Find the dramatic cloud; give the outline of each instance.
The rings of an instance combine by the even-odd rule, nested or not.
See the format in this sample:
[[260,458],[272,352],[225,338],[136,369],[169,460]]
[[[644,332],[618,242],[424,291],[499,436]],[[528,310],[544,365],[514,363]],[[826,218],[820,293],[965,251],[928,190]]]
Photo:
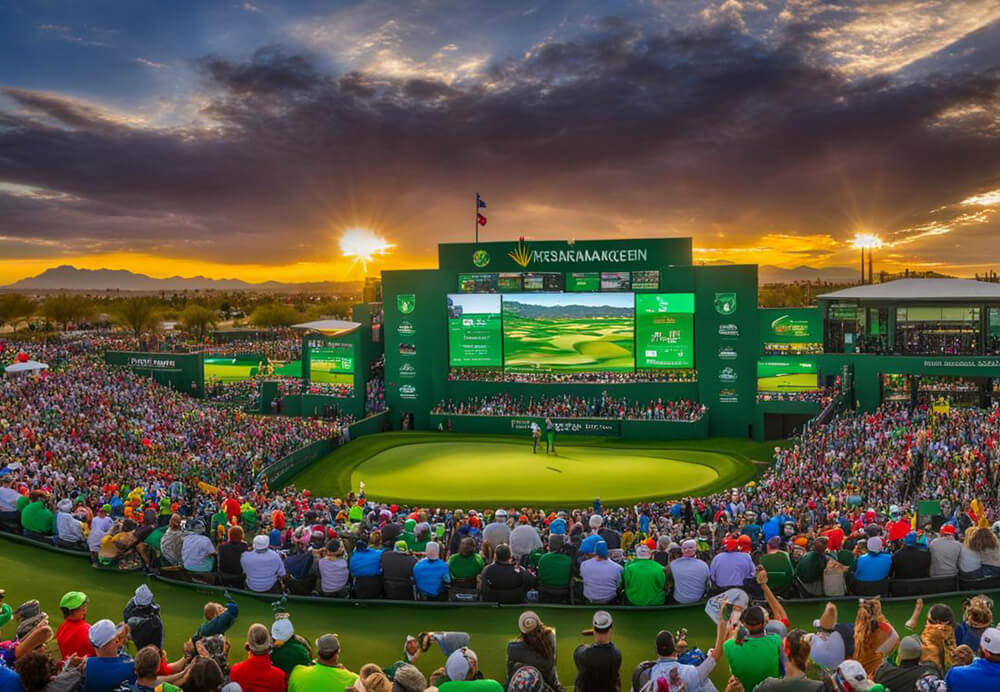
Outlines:
[[[84,247],[93,252],[133,251],[218,262],[287,264],[329,253],[334,233],[345,226],[374,225],[409,255],[432,255],[434,242],[468,238],[472,195],[477,190],[490,200],[489,237],[592,237],[666,234],[695,236],[701,259],[779,263],[823,265],[855,258],[842,241],[860,229],[879,231],[894,247],[885,254],[906,263],[982,264],[984,243],[999,230],[995,194],[1000,181],[1000,50],[978,48],[976,61],[955,62],[946,48],[972,31],[995,31],[996,17],[975,3],[962,3],[971,17],[943,15],[950,28],[932,41],[928,12],[902,12],[895,24],[881,11],[813,2],[789,2],[781,13],[757,2],[710,4],[700,20],[675,29],[626,17],[595,19],[575,35],[538,41],[513,57],[486,58],[446,37],[435,37],[431,55],[405,55],[407,25],[377,25],[365,44],[342,46],[334,65],[322,48],[342,35],[325,27],[292,26],[309,49],[272,44],[243,59],[214,54],[194,60],[201,111],[196,121],[158,129],[60,94],[21,88],[3,89],[8,106],[0,111],[0,180],[21,188],[0,188],[0,236],[32,239],[32,251]],[[822,28],[843,27],[870,42],[851,42]],[[940,72],[930,68],[935,50],[948,54]],[[337,66],[352,50],[358,65],[350,70]],[[919,74],[892,73],[920,62]],[[156,74],[164,64],[137,58]]]

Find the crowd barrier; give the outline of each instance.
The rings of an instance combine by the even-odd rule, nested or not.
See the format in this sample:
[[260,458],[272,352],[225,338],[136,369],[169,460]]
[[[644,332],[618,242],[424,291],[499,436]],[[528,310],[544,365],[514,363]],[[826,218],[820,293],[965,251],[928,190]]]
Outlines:
[[[640,440],[659,440],[663,441],[707,438],[709,433],[709,412],[707,409],[700,419],[693,421],[597,418],[588,417],[551,418],[558,434],[601,436]],[[542,416],[515,416],[442,413],[430,413],[430,424],[432,429],[448,429],[449,421],[451,432],[466,433],[530,435],[532,421],[544,428],[546,418]]]
[[[909,601],[919,597],[949,598],[984,593],[988,594],[1000,592],[1000,578],[988,578],[970,581],[956,578],[927,578],[911,580],[885,580],[887,593],[867,593],[868,596],[880,595],[886,602]],[[289,601],[308,603],[331,603],[347,605],[407,605],[419,607],[432,607],[523,608],[528,605],[535,607],[593,610],[597,605],[585,603],[571,604],[527,601],[515,603],[499,603],[491,601],[464,601],[458,600],[440,601],[342,597],[285,593]],[[148,576],[158,581],[201,591],[209,590],[221,593],[227,589],[230,593],[272,602],[279,594],[256,592],[243,588],[204,582],[197,579],[210,575],[190,573],[180,569],[167,572],[155,571]],[[89,553],[57,547],[51,543],[0,530],[0,539],[32,546],[78,558],[89,559]],[[666,611],[688,608],[704,608],[707,600],[694,603],[653,606],[641,606],[618,603],[600,604],[600,609],[620,611]],[[785,603],[826,603],[857,602],[858,592],[838,597],[809,597],[786,599]],[[929,587],[934,581],[940,589],[950,585],[948,590],[935,589],[910,592],[910,588],[926,582]],[[900,593],[893,585],[905,584],[907,593]],[[94,567],[105,571],[109,568]]]

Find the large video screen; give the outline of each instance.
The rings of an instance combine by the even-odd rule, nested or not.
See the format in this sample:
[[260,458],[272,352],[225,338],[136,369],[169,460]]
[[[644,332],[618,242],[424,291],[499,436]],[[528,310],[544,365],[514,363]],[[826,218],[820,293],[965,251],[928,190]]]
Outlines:
[[575,294],[544,293],[533,295],[503,296],[503,367],[510,372],[555,372],[630,371],[635,369],[634,296],[630,293],[614,294],[584,293]]
[[352,385],[354,380],[354,355],[352,345],[348,343],[329,343],[326,347],[310,348],[310,361],[309,378],[312,383],[328,383]]
[[782,361],[774,360],[764,361],[757,361],[757,376],[758,392],[797,392],[810,391],[819,389],[819,373],[816,363],[805,361]]
[[636,367],[640,369],[650,368],[685,369],[694,368],[694,294],[687,293],[669,294],[635,294]]
[[500,294],[449,294],[447,299],[449,347],[449,362],[452,367],[500,367],[502,363],[501,300]]

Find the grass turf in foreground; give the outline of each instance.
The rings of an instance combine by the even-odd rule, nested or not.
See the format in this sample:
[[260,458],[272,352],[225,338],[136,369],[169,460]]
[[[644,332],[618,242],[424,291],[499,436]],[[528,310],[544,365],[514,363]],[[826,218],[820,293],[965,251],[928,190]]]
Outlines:
[[[355,672],[367,661],[386,665],[400,658],[405,635],[427,630],[460,630],[469,632],[484,675],[504,681],[506,643],[516,635],[519,607],[502,608],[437,605],[358,604],[332,601],[328,603],[288,603],[296,632],[311,641],[325,632],[338,632],[342,643],[342,663]],[[118,573],[93,570],[85,560],[6,540],[0,540],[0,587],[7,590],[6,602],[14,606],[37,597],[55,627],[62,621],[57,604],[65,591],[82,590],[89,595],[88,622],[104,618],[121,621],[122,609],[144,577],[136,573]],[[688,628],[690,642],[706,651],[714,640],[714,626],[700,606],[638,611],[621,608],[614,609],[614,641],[623,653],[622,686],[627,690],[632,669],[642,660],[655,656],[654,638],[658,630]],[[149,584],[162,610],[166,637],[165,646],[171,659],[178,657],[184,640],[200,625],[203,603],[221,598],[219,593],[149,580]],[[558,631],[558,676],[571,686],[576,673],[571,651],[586,640],[578,632],[589,626],[594,607],[562,608],[527,605]],[[240,617],[228,635],[233,643],[230,662],[242,660],[246,630],[254,621],[270,625],[273,619],[270,604],[275,597],[239,597]],[[811,630],[811,622],[822,613],[822,602],[798,603],[785,603],[792,626]],[[885,603],[885,612],[902,637],[906,632],[903,623],[912,611],[913,600]],[[444,663],[440,651],[434,648],[418,664],[426,675]],[[840,604],[840,621],[854,618],[857,604],[851,599]],[[711,676],[717,687],[722,690],[728,677],[728,666],[724,662]],[[960,616],[962,597],[942,598]],[[3,638],[13,637],[13,621],[2,629]]]
[[597,493],[605,503],[624,503],[711,492],[745,484],[761,469],[752,462],[769,462],[775,444],[728,438],[666,442],[627,440],[566,435],[557,437],[558,456],[532,455],[530,436],[448,434],[429,432],[395,432],[362,437],[318,460],[289,481],[322,496],[341,496],[365,480],[367,493],[373,498],[445,506],[484,507],[500,504],[540,503],[547,508],[589,505]]

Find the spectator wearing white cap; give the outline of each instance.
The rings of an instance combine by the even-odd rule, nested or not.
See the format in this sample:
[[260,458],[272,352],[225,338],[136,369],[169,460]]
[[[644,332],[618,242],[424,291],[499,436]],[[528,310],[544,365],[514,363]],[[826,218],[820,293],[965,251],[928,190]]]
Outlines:
[[560,692],[563,688],[559,682],[556,667],[556,634],[553,628],[545,625],[534,611],[522,612],[518,620],[519,638],[507,643],[507,687],[517,671],[524,666],[530,666],[538,670],[547,689],[551,692]]
[[123,620],[129,627],[132,640],[138,650],[150,645],[156,646],[157,650],[162,648],[164,631],[162,619],[159,613],[160,607],[154,601],[154,595],[147,584],[141,584],[135,591],[133,598],[129,600],[123,610]]
[[281,580],[286,574],[283,562],[278,554],[269,548],[269,541],[267,536],[259,535],[254,537],[252,544],[253,550],[245,552],[241,557],[240,561],[245,575],[248,589],[258,592],[281,592]]
[[286,675],[290,675],[294,668],[299,665],[306,666],[312,665],[312,654],[306,641],[296,634],[292,621],[287,617],[278,617],[271,626],[270,634],[274,644],[270,654],[272,664],[282,670]]
[[478,668],[478,658],[475,652],[467,647],[463,647],[449,654],[446,662],[444,671],[447,678],[446,682],[438,680],[438,689],[442,692],[460,692],[464,690],[479,692],[503,692],[503,686],[498,682],[486,679]]
[[622,578],[627,599],[630,604],[644,606],[664,605],[666,595],[666,575],[665,568],[659,563],[652,559],[652,552],[647,545],[640,543],[636,549],[636,559],[626,564],[622,572]]
[[292,671],[288,681],[288,692],[325,692],[331,690],[342,690],[358,683],[359,676],[339,663],[340,643],[336,634],[324,634],[315,640],[316,650],[315,666],[298,666]]
[[971,664],[963,666],[956,666],[950,669],[945,678],[948,690],[990,691],[1000,689],[1000,629],[993,627],[988,627],[983,633],[980,639],[980,656],[973,660]]
[[892,567],[892,557],[890,553],[883,551],[884,546],[881,537],[873,536],[868,539],[866,544],[867,552],[863,555],[859,556],[855,563],[854,572],[855,579],[860,582],[878,582],[887,579]]
[[579,548],[578,553],[581,559],[586,559],[593,555],[595,551],[597,543],[602,540],[599,532],[603,524],[603,517],[598,514],[592,514],[588,521],[590,532],[582,541]]
[[72,514],[73,502],[69,499],[62,499],[57,504],[56,523],[56,543],[62,547],[73,549],[88,550],[87,543],[83,533],[83,522]]
[[609,611],[596,611],[592,619],[592,629],[582,631],[584,635],[593,635],[593,643],[588,645],[581,644],[575,649],[573,658],[578,671],[575,683],[575,692],[608,692],[620,689],[619,671],[622,663],[621,653],[612,640],[613,619]]
[[507,524],[507,512],[503,508],[496,510],[493,521],[484,528],[482,533],[484,542],[487,542],[494,548],[502,544],[509,544],[511,532]]
[[834,692],[866,692],[875,684],[870,679],[861,663],[852,659],[847,659],[838,666],[830,677],[830,682]]
[[128,641],[129,629],[126,624],[116,625],[109,619],[101,619],[90,627],[88,637],[97,655],[87,658],[84,692],[105,692],[116,689],[124,683],[130,684],[136,681],[133,659],[129,655],[118,653]]
[[413,574],[414,582],[418,596],[431,600],[443,600],[447,598],[447,590],[451,580],[448,564],[440,558],[440,546],[436,541],[430,541],[425,548],[425,557],[417,562],[413,568]]
[[668,570],[673,582],[673,600],[682,604],[698,602],[703,599],[708,585],[710,573],[708,565],[703,561],[697,558],[697,542],[691,538],[681,543],[681,557],[671,561],[668,565]]

